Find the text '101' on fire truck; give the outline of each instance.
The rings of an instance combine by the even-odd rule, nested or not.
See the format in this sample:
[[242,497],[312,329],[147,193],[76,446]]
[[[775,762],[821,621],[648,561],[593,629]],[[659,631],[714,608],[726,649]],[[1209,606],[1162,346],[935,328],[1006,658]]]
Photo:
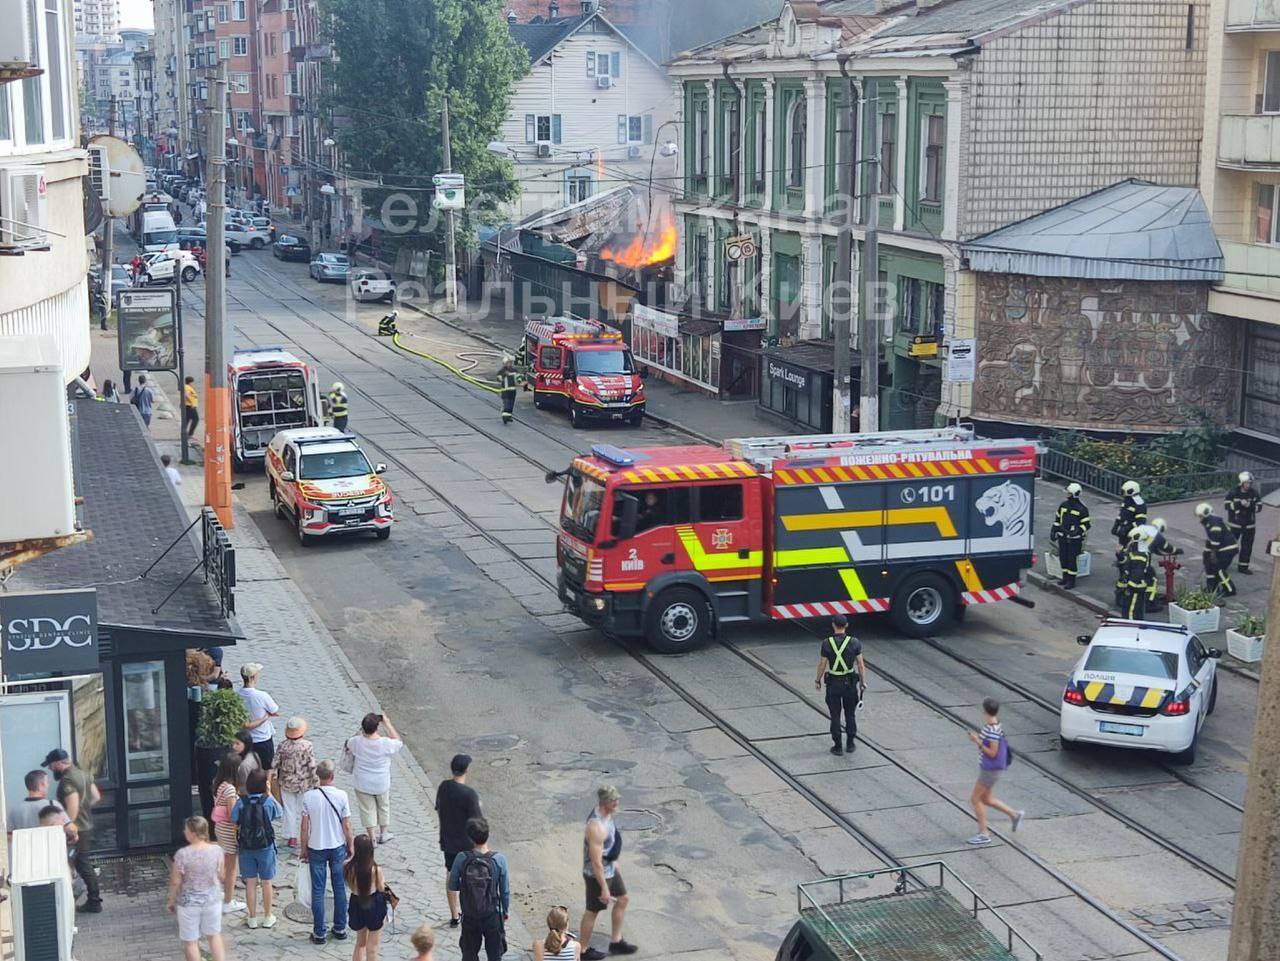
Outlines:
[[524,346],[527,357],[526,385],[533,390],[535,407],[566,409],[574,428],[589,419],[623,421],[636,426],[642,423],[645,403],[643,372],[639,372],[620,332],[599,322],[562,317],[527,321]]
[[1029,440],[985,441],[964,426],[937,430],[738,439],[715,446],[685,446],[625,450],[602,444],[546,479],[566,478],[557,544],[558,592],[566,607],[610,636],[644,636],[657,651],[676,652],[695,647],[727,623],[886,612],[900,631],[918,637],[938,631],[971,605],[1013,598],[1019,590],[1021,572],[1033,565],[1033,505],[1037,447]]

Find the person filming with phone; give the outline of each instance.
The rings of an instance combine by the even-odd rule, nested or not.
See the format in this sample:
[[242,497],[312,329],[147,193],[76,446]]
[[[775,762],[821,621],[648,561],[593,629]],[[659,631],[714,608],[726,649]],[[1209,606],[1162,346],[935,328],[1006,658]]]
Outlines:
[[[376,840],[378,844],[384,844],[394,837],[389,829],[389,801],[392,757],[404,747],[403,742],[389,719],[382,713],[368,713],[362,720],[360,733],[348,739],[344,747],[342,768],[352,774],[360,821],[370,841]],[[384,728],[388,737],[382,734]]]

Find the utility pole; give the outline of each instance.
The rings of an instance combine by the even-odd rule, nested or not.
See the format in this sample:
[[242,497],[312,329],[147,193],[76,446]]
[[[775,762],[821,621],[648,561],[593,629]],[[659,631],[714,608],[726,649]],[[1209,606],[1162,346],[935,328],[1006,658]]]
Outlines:
[[[102,291],[105,298],[104,314],[101,321],[101,329],[107,329],[107,318],[113,302],[112,279],[112,265],[114,249],[114,219],[108,216],[103,221],[103,243],[101,265]],[[116,132],[116,96],[112,95],[109,102],[108,129],[109,136],[115,137]]]
[[859,347],[861,354],[860,431],[877,431],[880,427],[879,404],[879,380],[880,318],[875,295],[879,284],[878,255],[878,192],[881,167],[879,125],[881,121],[877,111],[875,82],[865,84],[866,100],[864,117],[868,118],[873,132],[872,156],[868,157],[868,216],[860,263],[861,273],[859,304]]
[[227,384],[225,345],[226,288],[225,284],[226,242],[225,236],[226,172],[225,150],[226,146],[227,63],[220,61],[209,115],[209,169],[206,176],[209,186],[207,217],[206,302],[205,312],[206,404],[204,457],[205,489],[205,504],[213,508],[224,528],[233,528],[231,497],[231,415]]
[[854,85],[847,72],[847,59],[841,59],[839,65],[845,81],[845,107],[840,110],[835,153],[839,158],[841,138],[844,144],[844,162],[837,167],[837,194],[843,210],[837,244],[837,279],[829,295],[832,309],[834,349],[833,356],[833,416],[832,433],[847,433],[850,427],[851,399],[851,384],[846,384],[846,377],[851,376],[850,342],[853,299],[852,294],[853,209],[854,183],[854,120],[856,109]]
[[1238,859],[1228,961],[1258,961],[1280,957],[1280,735],[1280,646],[1280,563],[1274,564],[1266,622],[1266,637],[1260,675]]
[[[456,310],[458,306],[456,284],[455,212],[451,209],[446,211],[446,231],[447,235],[445,257],[446,308],[450,310]],[[451,146],[449,127],[449,104],[447,95],[443,98],[442,111],[442,128],[444,173],[452,173]]]

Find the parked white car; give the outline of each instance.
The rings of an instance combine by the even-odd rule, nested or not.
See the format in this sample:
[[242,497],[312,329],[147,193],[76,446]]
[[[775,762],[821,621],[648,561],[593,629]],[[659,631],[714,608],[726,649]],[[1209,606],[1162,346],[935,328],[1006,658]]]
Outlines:
[[141,275],[142,285],[165,284],[173,281],[175,270],[180,263],[181,277],[184,283],[193,282],[200,272],[199,264],[190,251],[180,250],[148,254],[143,257],[143,269]]
[[353,299],[362,302],[385,300],[394,300],[396,289],[396,281],[385,271],[374,268],[360,268],[349,271],[349,285]]
[[1093,635],[1080,635],[1077,640],[1088,647],[1068,677],[1060,713],[1060,740],[1064,750],[1073,750],[1082,742],[1171,753],[1180,763],[1191,763],[1195,756],[1198,733],[1217,702],[1216,663],[1222,651],[1206,647],[1184,625],[1107,618]]

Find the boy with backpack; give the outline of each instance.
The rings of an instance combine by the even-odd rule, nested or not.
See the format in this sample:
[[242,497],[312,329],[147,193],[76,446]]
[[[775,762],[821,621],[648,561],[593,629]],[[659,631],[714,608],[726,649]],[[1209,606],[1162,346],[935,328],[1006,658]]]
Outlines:
[[[274,828],[270,822],[280,819],[284,812],[274,798],[267,793],[268,773],[260,769],[256,769],[247,776],[246,795],[237,801],[231,812],[232,821],[237,825],[240,875],[245,880],[247,909],[246,926],[252,929],[273,927],[277,920],[272,911],[273,893],[273,881],[277,868],[277,857]],[[256,896],[259,882],[262,886],[264,915],[260,921],[256,914]]]
[[499,961],[507,948],[504,924],[509,915],[510,885],[508,866],[504,855],[493,851],[488,847],[489,827],[485,818],[477,817],[466,821],[466,833],[475,846],[472,850],[458,854],[451,869],[447,889],[459,893],[461,905],[461,931],[459,943],[463,961],[478,961],[482,944],[488,961]]

